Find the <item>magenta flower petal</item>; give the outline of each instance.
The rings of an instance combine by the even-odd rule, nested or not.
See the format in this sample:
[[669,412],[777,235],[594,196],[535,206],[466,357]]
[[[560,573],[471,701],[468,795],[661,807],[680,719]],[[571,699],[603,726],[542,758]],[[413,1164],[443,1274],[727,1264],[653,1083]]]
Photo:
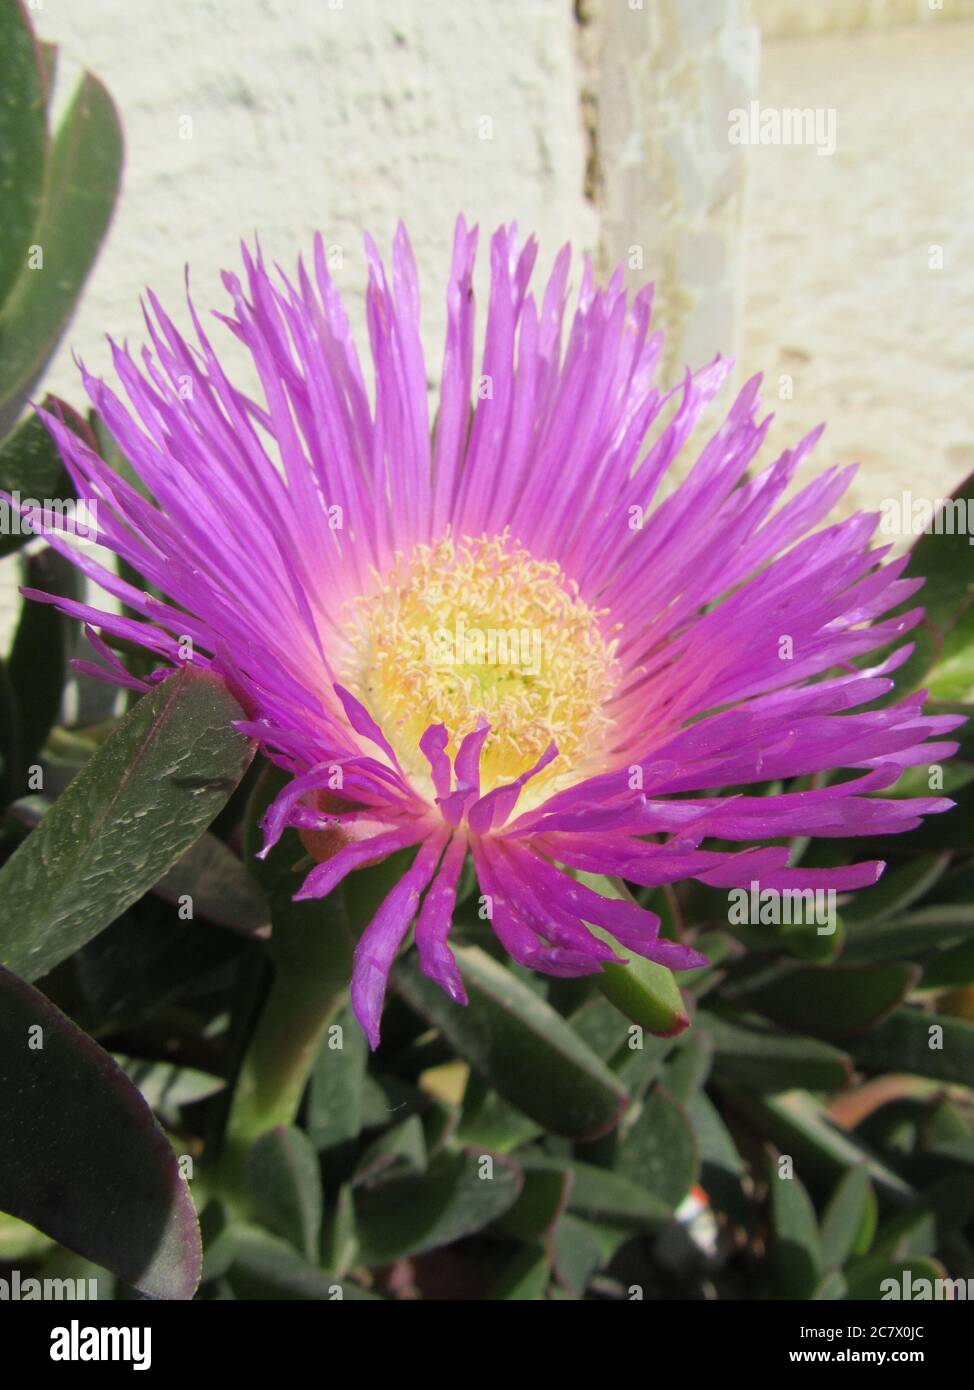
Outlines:
[[458,1003],[467,1004],[466,994],[455,958],[447,943],[456,899],[457,885],[467,852],[466,837],[460,832],[454,834],[444,855],[436,877],[425,896],[415,929],[415,938],[422,971],[439,984]]
[[412,865],[386,897],[356,946],[351,986],[351,999],[354,1011],[373,1048],[378,1047],[382,1006],[391,965],[418,907],[421,895],[432,877],[447,839],[446,831],[433,834],[424,841]]
[[[661,498],[663,479],[731,372],[721,357],[664,391],[654,384],[662,340],[651,328],[652,288],[627,299],[621,271],[600,289],[587,262],[569,310],[570,249],[562,248],[539,295],[531,292],[538,247],[504,226],[489,241],[490,281],[482,362],[475,362],[473,272],[479,234],[458,218],[446,291],[446,338],[432,439],[416,265],[403,227],[397,228],[388,266],[368,238],[366,315],[374,390],[368,386],[320,236],[290,278],[244,246],[241,273],[223,275],[230,311],[214,316],[249,354],[260,393],[253,400],[231,381],[186,289],[193,341],[182,336],[153,293],[146,294],[146,350],[111,344],[117,391],[81,368],[86,391],[145,487],[128,484],[55,416],[43,415],[79,495],[97,503],[97,539],[145,579],[145,590],[74,547],[58,516],[44,516],[51,543],[128,612],[32,592],[87,624],[101,663],[85,668],[141,690],[187,659],[224,677],[246,711],[240,726],[291,779],[264,816],[265,854],[287,829],[339,832],[296,896],[324,896],[360,867],[415,846],[415,858],[360,939],[352,989],[357,1015],[375,1045],[389,968],[415,914],[420,967],[460,1003],[466,996],[448,938],[461,871],[470,853],[496,934],[515,961],[558,976],[590,974],[617,955],[599,933],[608,932],[622,949],[682,970],[702,963],[692,946],[661,939],[654,914],[579,884],[577,870],[653,887],[691,877],[714,888],[854,890],[876,881],[878,861],[817,870],[790,866],[783,838],[899,834],[951,805],[944,797],[887,798],[902,771],[951,756],[956,716],[924,716],[921,693],[885,704],[921,613],[903,560],[870,545],[878,518],[864,515],[826,523],[854,470],[834,467],[798,485],[820,429],[763,467],[757,460],[771,421],[759,411],[760,378],[748,380],[678,486]],[[140,644],[169,665],[144,682],[133,681],[95,630]],[[822,774],[827,784],[763,797],[736,789]]]

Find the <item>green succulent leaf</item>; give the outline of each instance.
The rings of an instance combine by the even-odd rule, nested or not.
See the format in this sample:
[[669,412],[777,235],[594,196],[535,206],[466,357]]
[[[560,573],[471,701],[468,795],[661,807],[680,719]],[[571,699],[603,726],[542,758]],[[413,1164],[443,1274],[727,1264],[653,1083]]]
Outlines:
[[17,277],[0,312],[0,439],[10,430],[59,341],[104,236],[118,191],[122,157],[122,134],[116,110],[104,86],[92,74],[84,74],[53,141],[42,203],[32,230],[30,246],[39,248],[44,262],[33,265],[25,247],[19,259]]
[[517,1109],[491,1088],[481,1076],[471,1070],[464,1092],[462,1111],[456,1133],[457,1141],[467,1146],[474,1146],[501,1153],[507,1153],[536,1137],[541,1131],[541,1126]]
[[852,1065],[848,1055],[825,1043],[795,1034],[786,1034],[756,1018],[741,1016],[732,1020],[701,1009],[700,1019],[712,1034],[715,1046],[714,1073],[717,1078],[761,1092],[777,1092],[798,1085],[810,1089],[832,1089],[844,1086],[851,1078]]
[[571,1174],[571,1185],[568,1191],[568,1210],[578,1217],[604,1226],[638,1230],[652,1233],[660,1230],[672,1221],[672,1213],[668,1205],[652,1193],[622,1174],[582,1161],[556,1159],[540,1153],[525,1151],[517,1156],[527,1175],[541,1170]]
[[837,1185],[823,1216],[821,1232],[822,1250],[826,1264],[841,1266],[851,1257],[864,1255],[870,1246],[876,1229],[878,1210],[875,1194],[865,1164],[850,1169]]
[[[8,672],[15,703],[15,760],[10,769],[8,789],[20,796],[27,787],[27,769],[35,763],[61,709],[73,623],[52,605],[28,602],[23,605],[9,659]],[[68,561],[53,550],[47,548],[26,559],[23,565],[25,586],[67,597],[76,597],[78,593],[78,572]]]
[[[20,423],[0,446],[0,489],[11,494],[22,503],[72,502],[75,492],[57,446],[38,415],[33,412]],[[8,556],[27,543],[34,534],[32,529],[6,501],[0,500],[0,516],[9,517],[9,525],[0,536],[0,558]],[[84,419],[63,401],[49,395],[42,403],[44,409],[60,416],[68,427],[88,444],[94,445],[94,438]],[[85,535],[78,517],[77,528],[79,536]],[[71,516],[66,505],[64,515]]]
[[794,1030],[828,1038],[849,1036],[873,1027],[893,1011],[916,984],[921,974],[920,967],[900,962],[860,967],[776,967],[734,996],[736,1002]]
[[529,1168],[525,1170],[522,1190],[516,1202],[500,1220],[498,1226],[500,1230],[520,1240],[531,1242],[549,1236],[555,1228],[564,1212],[572,1186],[573,1174],[569,1168]]
[[700,1156],[695,1133],[686,1112],[663,1087],[655,1086],[647,1097],[619,1145],[613,1168],[614,1172],[644,1188],[671,1210],[676,1210],[699,1176]]
[[897,1290],[896,1297],[932,1298],[938,1282],[948,1279],[946,1267],[937,1260],[927,1257],[914,1257],[906,1260],[870,1263],[859,1270],[851,1270],[846,1274],[847,1290],[845,1297],[850,1300],[879,1301],[889,1297],[893,1288]]
[[[634,1022],[651,1034],[667,1037],[674,1036],[688,1027],[689,1017],[674,975],[668,968],[630,953],[626,964],[605,963],[601,972],[593,977],[596,985],[612,1004]],[[580,882],[605,897],[634,901],[623,883],[608,876],[579,872],[576,876]],[[618,944],[608,931],[590,924],[590,930],[599,938],[618,948]]]
[[908,1182],[884,1163],[856,1137],[847,1134],[833,1124],[820,1104],[804,1090],[789,1090],[773,1096],[761,1095],[741,1089],[722,1087],[733,1107],[762,1135],[773,1142],[783,1152],[790,1153],[810,1179],[835,1182],[844,1175],[849,1167],[864,1164],[877,1188],[889,1199],[900,1202],[912,1196],[914,1191]]
[[[249,1300],[336,1302],[350,1300],[370,1300],[377,1297],[349,1279],[340,1279],[305,1259],[285,1240],[255,1226],[240,1225],[230,1229],[221,1239],[220,1264],[226,1266],[225,1275],[228,1283],[237,1297]],[[217,1265],[210,1265],[209,1252],[204,1278],[216,1277]]]
[[960,902],[944,902],[922,907],[887,920],[872,922],[860,928],[844,956],[851,964],[866,961],[874,962],[930,951],[947,943],[958,943],[974,934],[974,904]]
[[364,1092],[368,1054],[367,1041],[352,1013],[349,1005],[336,1016],[333,1034],[322,1042],[313,1067],[309,1092],[307,1123],[308,1134],[317,1150],[325,1151],[349,1145],[359,1137],[363,1122]]
[[906,864],[885,872],[876,885],[857,894],[843,907],[843,916],[847,929],[847,952],[855,948],[862,930],[875,924],[880,924],[897,915],[903,913],[928,892],[942,877],[949,865],[951,856],[945,853],[934,853],[919,856]]
[[904,1008],[897,1011],[876,1029],[852,1041],[850,1045],[857,1065],[870,1072],[905,1072],[969,1086],[974,1073],[974,1024],[960,1019],[925,1012],[915,1008]]
[[581,1298],[590,1280],[604,1262],[603,1246],[598,1232],[588,1223],[573,1215],[566,1215],[559,1223],[553,1242],[553,1266],[559,1281],[574,1297]]
[[193,915],[249,936],[268,937],[271,931],[271,911],[267,898],[242,860],[213,833],[206,831],[153,886],[153,892],[170,904],[178,904],[187,898],[192,899]]
[[458,1007],[436,984],[421,973],[415,952],[401,958],[392,972],[395,984],[408,1003],[442,1033],[454,1049],[511,1104],[550,1131],[578,1139],[593,1138],[613,1127],[627,1101],[626,1093],[613,1073],[549,1004],[505,967],[476,947],[465,947],[456,952],[470,1001],[467,1008]]
[[498,1275],[489,1296],[493,1300],[516,1301],[543,1301],[551,1275],[551,1264],[549,1254],[543,1247],[529,1245],[515,1254]]
[[0,108],[0,224],[3,228],[3,241],[0,247],[0,307],[24,265],[43,196],[47,141],[46,116],[47,85],[42,64],[42,55],[21,3],[8,3],[0,8],[0,52],[3,56],[4,93]]
[[0,870],[0,961],[29,981],[40,977],[98,933],[157,882],[203,832],[223,806],[250,762],[254,747],[231,727],[243,714],[221,683],[211,676],[185,668],[144,696],[99,748],[40,824]]
[[361,1262],[368,1266],[381,1265],[445,1245],[484,1228],[501,1216],[516,1202],[523,1179],[517,1166],[496,1156],[463,1153],[444,1156],[434,1162],[426,1174],[391,1180],[374,1188],[361,1190],[355,1200],[356,1228]]
[[918,596],[907,601],[903,609],[922,603],[925,615],[922,624],[910,635],[916,649],[897,674],[897,691],[924,688],[951,692],[939,698],[968,698],[974,686],[966,681],[970,662],[962,657],[965,646],[969,652],[971,605],[974,595],[974,547],[970,547],[965,520],[974,502],[974,474],[965,479],[939,509],[928,530],[913,545],[904,578],[925,578],[924,586]]
[[114,1273],[146,1295],[170,1299],[191,1299],[199,1279],[201,1260],[200,1240],[193,1203],[175,1156],[140,1094],[112,1059],[34,988],[0,967],[0,1208],[40,1229],[50,1237]]
[[813,1205],[801,1180],[789,1170],[783,1174],[776,1154],[769,1157],[769,1186],[775,1242],[775,1258],[781,1293],[786,1297],[800,1299],[812,1297],[824,1270],[823,1253]]
[[316,1262],[322,1221],[323,1197],[318,1161],[314,1147],[304,1132],[294,1127],[281,1125],[263,1135],[254,1143],[247,1156],[245,1174],[246,1188],[255,1216],[265,1228],[285,1239],[309,1261]]

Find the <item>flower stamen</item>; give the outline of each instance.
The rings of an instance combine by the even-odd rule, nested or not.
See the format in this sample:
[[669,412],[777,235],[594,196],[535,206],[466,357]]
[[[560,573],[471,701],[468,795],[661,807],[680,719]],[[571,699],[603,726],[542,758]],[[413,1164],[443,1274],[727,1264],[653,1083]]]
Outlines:
[[533,765],[552,741],[560,753],[551,767],[557,776],[578,757],[602,746],[613,722],[605,707],[617,684],[616,642],[602,631],[606,614],[587,605],[556,563],[536,560],[506,534],[454,540],[449,533],[433,546],[419,545],[407,559],[399,555],[392,573],[376,577],[375,590],[353,601],[349,624],[352,646],[344,678],[380,724],[406,768],[429,780],[417,743],[429,724],[444,723],[450,735],[448,754],[454,756],[464,735],[485,718],[492,728],[481,757],[481,790],[511,781]]

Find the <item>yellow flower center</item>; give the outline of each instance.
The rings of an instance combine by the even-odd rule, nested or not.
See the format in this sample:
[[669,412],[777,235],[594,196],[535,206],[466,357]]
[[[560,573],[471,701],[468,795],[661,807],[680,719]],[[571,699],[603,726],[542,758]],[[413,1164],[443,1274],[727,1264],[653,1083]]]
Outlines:
[[556,563],[536,561],[506,535],[454,541],[449,534],[433,546],[420,545],[383,578],[377,576],[375,590],[354,601],[348,624],[352,646],[343,675],[345,682],[374,715],[406,771],[428,785],[430,768],[417,744],[428,725],[444,723],[450,736],[448,755],[455,756],[461,739],[485,719],[491,727],[481,756],[481,791],[511,781],[531,767],[553,741],[560,755],[528,787],[528,792],[577,776],[577,765],[602,749],[612,722],[604,708],[617,683],[616,643],[603,635],[605,613],[587,606]]

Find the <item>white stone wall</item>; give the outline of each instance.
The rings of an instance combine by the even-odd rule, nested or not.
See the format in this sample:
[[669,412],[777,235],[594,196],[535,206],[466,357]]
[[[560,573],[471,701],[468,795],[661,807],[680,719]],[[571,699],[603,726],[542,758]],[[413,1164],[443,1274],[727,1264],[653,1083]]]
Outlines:
[[[236,263],[238,239],[258,231],[269,255],[289,266],[317,228],[345,254],[340,279],[358,313],[363,281],[362,228],[387,246],[397,219],[407,221],[420,263],[431,376],[439,370],[445,275],[454,216],[461,209],[488,231],[511,217],[540,236],[543,267],[567,238],[606,267],[639,246],[644,264],[629,279],[656,278],[658,315],[670,334],[665,370],[671,376],[717,351],[740,352],[740,375],[764,369],[780,447],[825,417],[831,422],[818,458],[863,462],[853,502],[874,506],[894,488],[940,497],[974,467],[971,304],[974,293],[974,183],[969,145],[974,122],[974,0],[781,0],[131,0],[34,0],[33,15],[41,37],[61,44],[61,90],[83,64],[104,79],[121,109],[128,147],[124,184],[114,226],[45,386],[73,399],[79,396],[71,349],[102,371],[107,363],[102,334],[141,339],[140,293],[147,282],[179,313],[186,260],[199,306],[223,306],[218,270]],[[754,98],[770,109],[805,106],[837,113],[837,150],[824,158],[810,148],[733,146],[727,138],[728,111]],[[10,626],[15,565],[0,564],[0,641]],[[929,269],[933,246],[942,247],[943,270]]]
[[627,264],[629,284],[635,289],[649,277],[656,281],[655,312],[668,337],[662,368],[668,384],[680,379],[687,364],[699,366],[719,353],[736,356],[739,346],[743,276],[742,242],[746,204],[747,152],[729,143],[727,113],[757,95],[759,32],[749,20],[744,0],[660,0],[643,8],[603,2],[600,7],[602,39],[597,58],[599,184],[597,188],[603,265]]
[[[258,230],[267,255],[290,267],[320,228],[328,244],[343,247],[342,288],[359,301],[364,283],[363,228],[387,246],[399,218],[407,224],[423,273],[430,338],[439,339],[454,219],[461,210],[487,232],[511,218],[537,233],[549,258],[566,239],[593,250],[598,232],[594,210],[582,195],[586,147],[579,101],[573,10],[566,0],[153,0],[45,0],[34,16],[39,33],[62,45],[63,67],[89,65],[107,84],[122,112],[127,150],[123,190],[109,241],[83,299],[69,339],[97,361],[101,334],[140,333],[139,294],[147,281],[170,303],[181,296],[184,262],[191,262],[194,293],[202,304],[224,304],[218,271],[238,262],[238,242]],[[70,391],[74,375],[67,344],[51,368],[51,387]]]

